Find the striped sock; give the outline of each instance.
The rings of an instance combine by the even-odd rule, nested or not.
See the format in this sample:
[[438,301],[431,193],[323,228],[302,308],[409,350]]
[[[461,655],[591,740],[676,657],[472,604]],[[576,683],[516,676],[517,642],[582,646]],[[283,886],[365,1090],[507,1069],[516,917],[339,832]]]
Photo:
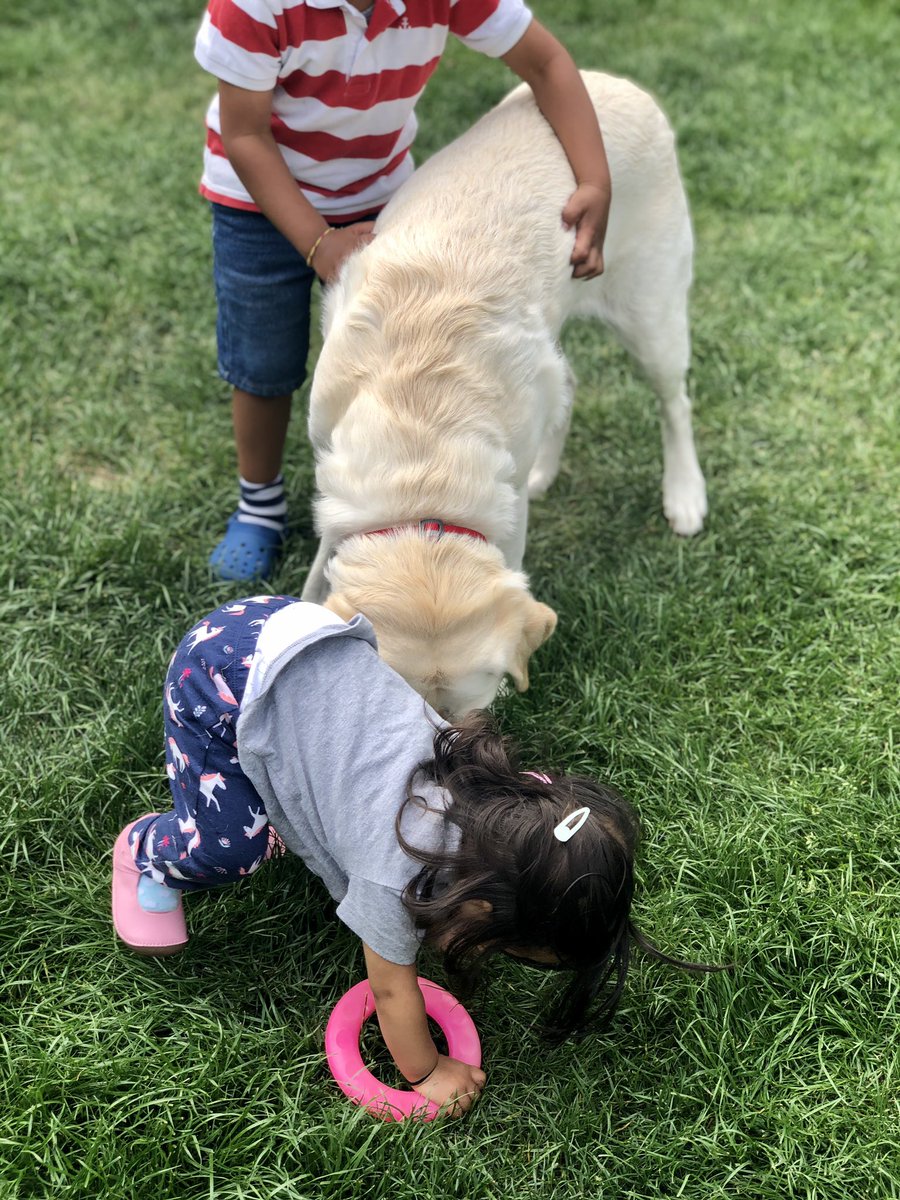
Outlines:
[[247,482],[243,477],[239,477],[241,493],[237,519],[242,523],[253,524],[284,532],[287,508],[284,490],[283,474],[279,474],[272,482],[260,484]]

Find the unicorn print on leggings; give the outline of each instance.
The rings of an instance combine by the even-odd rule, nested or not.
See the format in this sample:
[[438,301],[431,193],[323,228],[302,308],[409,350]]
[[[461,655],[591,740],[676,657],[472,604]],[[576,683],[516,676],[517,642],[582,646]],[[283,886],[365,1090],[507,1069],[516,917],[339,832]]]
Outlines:
[[191,814],[186,821],[178,817],[177,822],[182,835],[187,839],[185,846],[185,850],[184,857],[192,853],[201,843],[201,838],[199,830],[197,828],[195,815]]
[[265,855],[261,855],[246,869],[241,866],[238,871],[239,876],[248,876],[254,873],[260,866],[265,859]]
[[187,650],[193,651],[197,646],[206,641],[215,638],[224,631],[225,626],[211,626],[208,619],[201,622],[200,626],[191,632],[189,636],[191,640]]
[[219,801],[214,794],[215,789],[219,788],[223,791],[227,790],[225,779],[221,773],[214,773],[200,774],[200,793],[206,800],[207,809],[211,804],[215,804],[217,811],[221,812],[221,807]]
[[268,823],[268,819],[265,813],[260,810],[254,810],[248,806],[248,811],[254,822],[250,826],[244,825],[243,830],[246,837],[250,840],[257,835]]
[[221,736],[224,736],[225,730],[233,725],[233,714],[227,713],[219,714],[219,719],[212,727],[212,731],[220,731]]
[[182,751],[175,741],[174,737],[169,736],[167,740],[174,764],[180,773],[184,771],[190,762],[189,756]]
[[238,708],[238,702],[223,676],[220,672],[216,671],[214,667],[210,667],[209,672],[209,676],[216,688],[218,697],[225,703]]
[[176,726],[183,728],[183,722],[179,720],[177,714],[184,711],[183,705],[177,702],[173,694],[175,683],[169,682],[166,687],[166,702],[168,709],[170,718]]

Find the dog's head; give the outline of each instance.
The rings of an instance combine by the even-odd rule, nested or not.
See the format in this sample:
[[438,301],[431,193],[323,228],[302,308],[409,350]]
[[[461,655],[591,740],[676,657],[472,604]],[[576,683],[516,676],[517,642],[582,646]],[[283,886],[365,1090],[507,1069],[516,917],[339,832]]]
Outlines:
[[377,635],[381,656],[446,719],[453,720],[492,702],[505,676],[510,675],[519,691],[527,690],[529,656],[552,635],[558,620],[555,611],[531,597],[525,576],[506,567],[498,549],[468,537],[447,536],[434,541],[414,531],[387,536],[350,538],[339,547],[326,570],[332,591],[325,605],[347,621],[359,611],[371,621]]

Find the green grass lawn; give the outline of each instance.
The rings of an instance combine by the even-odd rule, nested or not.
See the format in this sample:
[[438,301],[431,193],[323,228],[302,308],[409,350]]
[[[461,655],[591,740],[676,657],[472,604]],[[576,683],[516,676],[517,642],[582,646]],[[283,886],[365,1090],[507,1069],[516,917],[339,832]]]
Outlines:
[[[533,660],[531,691],[497,703],[504,727],[548,763],[605,775],[634,799],[645,827],[635,919],[669,953],[734,964],[733,973],[700,978],[638,960],[610,1033],[548,1052],[535,1031],[552,980],[504,962],[471,1007],[483,1038],[489,1089],[471,1119],[448,1126],[384,1126],[353,1110],[326,1076],[321,1037],[332,1003],[363,971],[358,946],[299,862],[272,865],[242,888],[190,902],[191,946],[171,962],[137,961],[115,945],[108,914],[109,847],[125,820],[165,803],[159,690],[169,652],[191,621],[235,593],[209,580],[204,562],[233,503],[233,452],[226,386],[216,377],[207,213],[196,192],[208,80],[191,59],[201,0],[16,6],[0,6],[0,308],[2,619],[0,1026],[0,1198],[150,1197],[231,1200],[510,1198],[886,1200],[900,1195],[900,832],[895,734],[898,681],[898,254],[900,21],[886,1],[658,0],[539,0],[534,9],[584,65],[626,75],[655,92],[675,125],[698,241],[693,309],[696,440],[711,492],[707,532],[678,542],[660,516],[658,431],[650,393],[617,345],[591,325],[573,324],[564,339],[581,387],[561,479],[534,512],[527,562],[535,594],[560,612],[559,632]],[[511,86],[503,66],[453,46],[421,103],[420,159],[451,139]],[[314,551],[309,508],[313,474],[300,401],[290,440],[289,484],[296,535],[276,584],[296,592]]]

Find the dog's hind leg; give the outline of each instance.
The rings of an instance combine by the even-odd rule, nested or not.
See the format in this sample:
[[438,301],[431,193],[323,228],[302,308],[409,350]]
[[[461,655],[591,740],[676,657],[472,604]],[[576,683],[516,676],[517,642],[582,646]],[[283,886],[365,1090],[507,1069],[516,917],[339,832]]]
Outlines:
[[674,532],[685,537],[700,532],[707,512],[707,500],[705,480],[697,457],[693,434],[691,405],[686,386],[686,379],[689,344],[686,315],[669,313],[642,336],[632,349],[660,401],[663,459],[663,511]]
[[705,480],[697,458],[693,435],[690,400],[687,393],[683,376],[677,385],[662,376],[657,382],[650,376],[660,398],[664,465],[663,478],[663,511],[674,532],[683,536],[693,535],[701,530],[708,510]]
[[607,311],[602,314],[642,369],[657,395],[660,405],[664,469],[662,488],[664,513],[674,532],[683,536],[695,535],[702,529],[707,510],[706,486],[695,448],[686,378],[690,355],[690,341],[687,311],[687,285],[689,278],[688,259],[681,271],[667,281],[657,272],[655,280],[651,269],[641,282],[638,270],[629,281],[630,303],[617,303],[614,312]]

